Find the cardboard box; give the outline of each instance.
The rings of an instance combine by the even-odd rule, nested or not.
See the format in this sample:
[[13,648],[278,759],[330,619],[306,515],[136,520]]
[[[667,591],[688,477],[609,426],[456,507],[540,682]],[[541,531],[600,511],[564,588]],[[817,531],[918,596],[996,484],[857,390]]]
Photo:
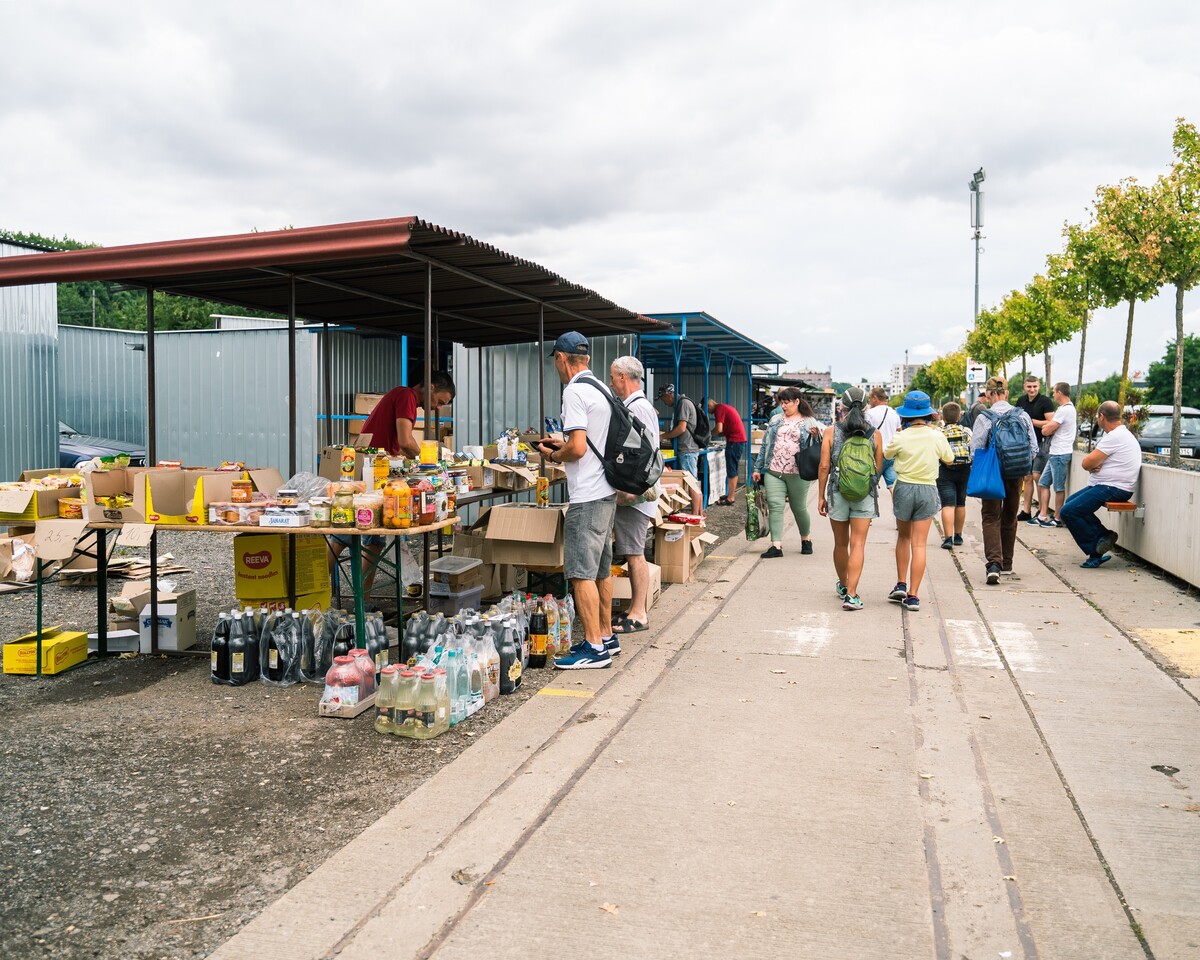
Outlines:
[[327,610],[331,608],[332,593],[329,587],[325,589],[297,595],[295,604],[291,603],[287,597],[277,597],[269,598],[236,596],[240,607],[252,606],[256,609],[265,606],[271,612],[282,611],[290,607],[295,610],[305,610],[312,609]]
[[491,465],[494,478],[494,488],[513,491],[523,491],[531,488],[536,484],[537,472],[536,467],[521,466],[517,464],[501,463],[497,462]]
[[[196,644],[196,595],[193,589],[181,593],[159,592],[157,612],[159,633],[158,640],[158,650],[179,651],[189,649]],[[138,628],[140,636],[140,652],[151,653],[151,629],[152,625],[149,584],[145,591],[132,600],[139,611]]]
[[[63,631],[56,625],[42,630],[42,674],[57,674],[86,660],[88,653],[88,638],[86,633],[77,631]],[[37,674],[37,633],[35,631],[3,644],[3,673],[8,674]]]
[[[611,578],[612,592],[612,601],[614,610],[624,612],[629,609],[632,592],[632,585],[630,580],[627,576]],[[652,563],[648,563],[649,576],[648,593],[646,604],[648,610],[653,607],[661,595],[662,585],[662,574],[661,567]]]
[[[494,600],[514,591],[524,591],[527,579],[524,567],[505,564],[497,564],[484,559],[484,553],[491,557],[491,546],[486,539],[487,520],[482,517],[473,527],[455,531],[452,549],[452,557],[479,559],[483,561],[478,569],[480,580],[483,586],[483,600]],[[431,594],[434,589],[431,582]]]
[[655,562],[661,569],[661,578],[663,583],[685,583],[693,579],[696,569],[704,559],[705,544],[715,543],[718,538],[700,525],[664,523],[655,529]]
[[[29,523],[41,519],[58,518],[58,501],[64,497],[81,497],[80,487],[73,486],[59,489],[35,491],[0,491],[0,524]],[[72,475],[77,472],[70,469],[24,470],[20,477],[20,481],[28,481],[54,475]]]
[[481,513],[476,528],[486,519],[484,561],[493,563],[556,568],[563,565],[564,526],[565,512],[563,508],[539,508],[532,504],[499,504]]
[[483,488],[491,488],[495,486],[495,474],[490,464],[482,465],[456,466],[451,469],[456,471],[461,470],[465,471],[471,483],[472,488],[476,490]]
[[[240,598],[249,598],[248,602],[255,602],[261,599],[286,597],[288,593],[288,541],[291,535],[269,533],[265,534],[239,534],[234,537],[235,594]],[[295,587],[297,595],[330,590],[330,584],[326,544],[323,537],[312,535],[294,536],[296,564]]]
[[[341,474],[341,448],[336,446],[328,446],[323,449],[319,459],[319,467],[318,472],[321,477],[332,482],[337,482],[344,479]],[[353,480],[363,480],[364,456],[363,452],[357,452]],[[360,434],[354,438],[353,446],[360,449],[370,446],[371,434]]]
[[451,555],[434,560],[429,563],[431,587],[435,584],[446,589],[444,594],[460,592],[482,584],[482,560],[478,558],[471,558]]
[[32,536],[19,538],[14,535],[0,537],[0,593],[28,589],[35,586],[35,582],[22,582],[17,580],[17,574],[13,564],[14,550],[13,540],[20,539],[25,543],[32,545],[33,540]]

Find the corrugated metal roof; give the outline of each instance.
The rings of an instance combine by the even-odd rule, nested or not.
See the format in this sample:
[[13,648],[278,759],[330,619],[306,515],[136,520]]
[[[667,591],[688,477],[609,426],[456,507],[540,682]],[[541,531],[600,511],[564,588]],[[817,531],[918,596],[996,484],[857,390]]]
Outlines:
[[703,369],[703,360],[698,348],[704,348],[740,363],[755,365],[784,364],[786,360],[773,351],[740,333],[703,311],[689,312],[648,314],[650,318],[669,324],[671,330],[656,332],[643,338],[639,355],[645,365],[653,367],[673,367],[675,360],[673,340],[682,344],[681,369]]
[[440,339],[476,347],[537,340],[539,307],[544,305],[544,334],[548,341],[571,329],[590,336],[623,333],[644,333],[664,329],[663,324],[624,308],[536,264],[415,216],[288,230],[51,253],[16,258],[0,263],[0,285],[102,280],[286,314],[289,306],[289,278],[296,277],[296,312],[303,319],[378,328],[423,338],[427,266],[432,266],[432,298]]

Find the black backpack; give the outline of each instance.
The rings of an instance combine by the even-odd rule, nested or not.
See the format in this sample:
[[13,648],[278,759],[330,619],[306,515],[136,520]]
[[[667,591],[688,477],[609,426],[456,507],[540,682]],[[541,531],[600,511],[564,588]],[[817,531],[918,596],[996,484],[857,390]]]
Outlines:
[[606,480],[618,491],[634,495],[643,494],[658,482],[665,467],[661,451],[642,423],[632,416],[627,407],[595,378],[586,376],[579,379],[593,386],[607,399],[610,410],[610,420],[604,452],[598,450],[589,436],[587,443],[601,461]]
[[[712,432],[711,425],[706,411],[701,409],[701,405],[693,402],[693,406],[696,412],[696,427],[690,431],[694,442],[701,449],[707,448],[711,439]],[[677,398],[675,412],[675,419],[678,423],[679,415],[680,401],[686,398],[682,394]]]
[[1030,446],[1028,434],[1028,417],[1017,407],[1013,407],[1002,414],[997,414],[990,410],[983,411],[984,415],[991,421],[991,443],[995,448],[999,461],[1003,478],[1007,480],[1022,478],[1033,472],[1033,456]]

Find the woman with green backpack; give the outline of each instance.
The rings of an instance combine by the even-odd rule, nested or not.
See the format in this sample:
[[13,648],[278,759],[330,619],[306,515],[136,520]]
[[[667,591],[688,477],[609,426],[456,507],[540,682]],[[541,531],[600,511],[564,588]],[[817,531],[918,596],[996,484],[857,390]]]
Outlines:
[[824,431],[818,481],[818,512],[829,518],[834,536],[833,560],[838,576],[836,590],[845,611],[862,610],[863,604],[858,595],[858,585],[865,559],[865,545],[871,521],[878,516],[877,481],[882,472],[883,452],[879,434],[867,420],[864,411],[866,395],[862,388],[852,387],[842,394],[842,418]]

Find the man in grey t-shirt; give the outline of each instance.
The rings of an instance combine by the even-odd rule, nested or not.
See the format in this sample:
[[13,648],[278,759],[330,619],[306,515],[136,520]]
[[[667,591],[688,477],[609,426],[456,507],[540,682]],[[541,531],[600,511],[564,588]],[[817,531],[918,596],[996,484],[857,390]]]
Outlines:
[[[662,434],[662,439],[675,440],[681,468],[699,480],[698,463],[700,447],[695,441],[693,434],[697,424],[697,412],[694,403],[684,395],[676,395],[675,384],[667,384],[658,390],[658,399],[672,411],[674,419],[671,430]],[[702,514],[701,494],[693,489],[692,494],[692,514]]]

